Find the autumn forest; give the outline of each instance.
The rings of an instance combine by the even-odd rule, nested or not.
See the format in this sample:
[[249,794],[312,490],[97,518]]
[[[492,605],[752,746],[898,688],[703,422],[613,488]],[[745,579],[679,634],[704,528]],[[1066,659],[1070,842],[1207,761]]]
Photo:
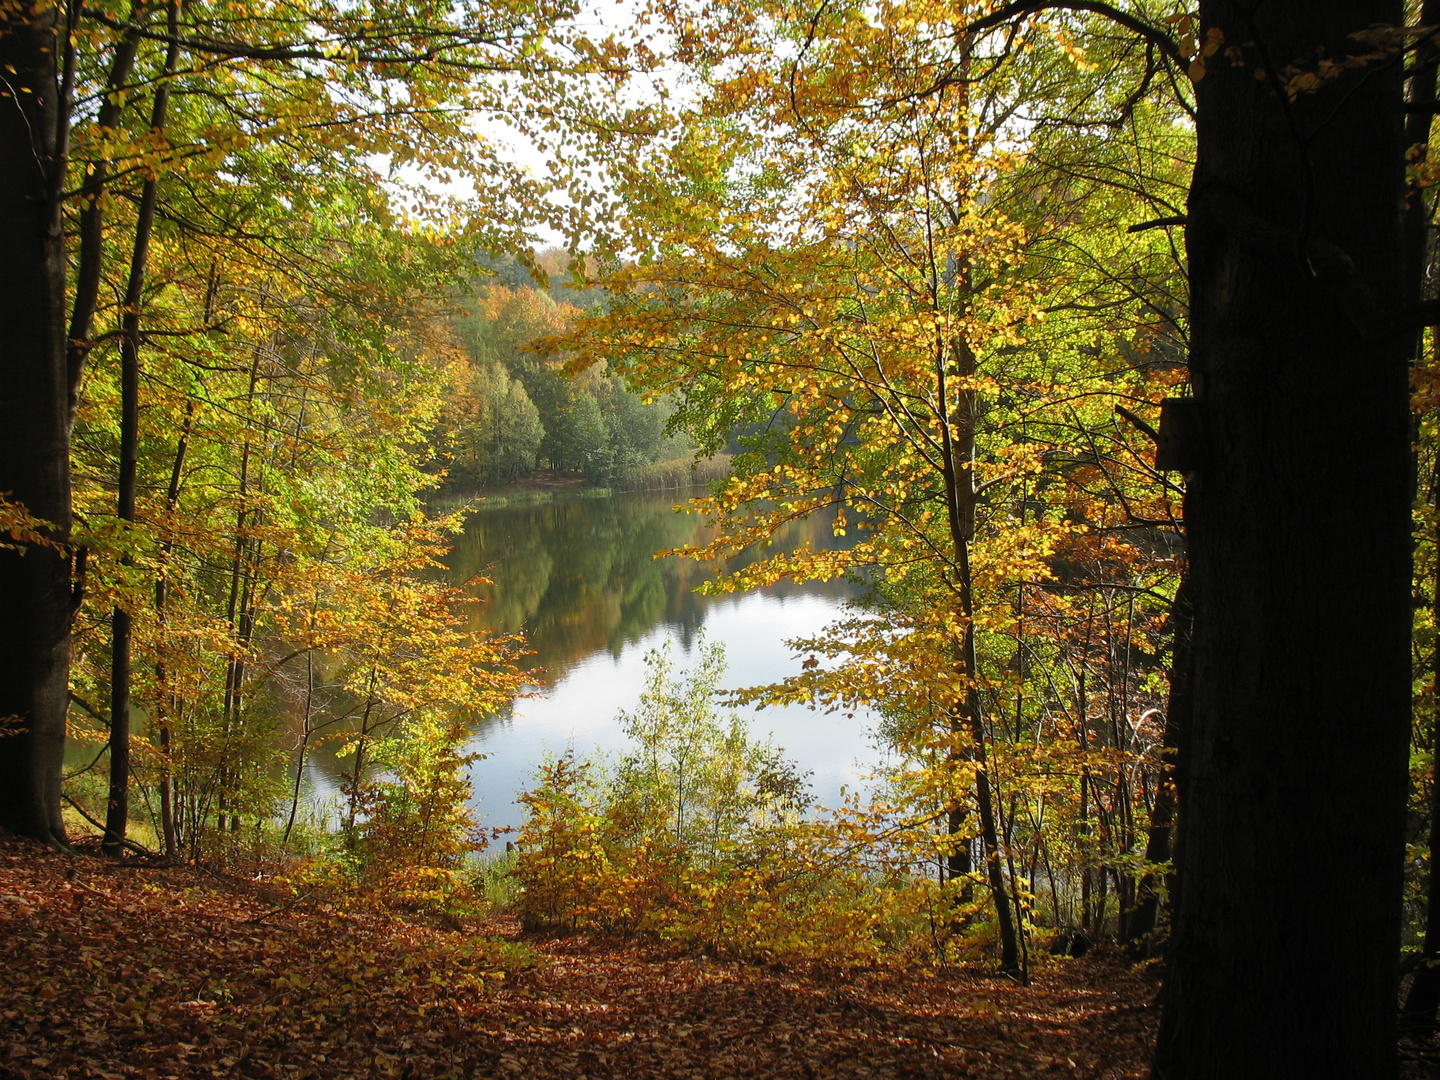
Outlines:
[[[933,1076],[937,1077],[1380,1078],[1440,1076],[1440,898],[1432,881],[1440,668],[1440,309],[1431,136],[1440,58],[1440,2],[1176,0],[634,0],[0,0],[0,1077]],[[475,812],[476,732],[545,688],[559,656],[531,617],[540,603],[495,586],[499,507],[662,491],[694,517],[681,532],[617,508],[604,521],[708,596],[846,582],[840,617],[788,643],[793,675],[737,689],[718,644],[648,656],[643,690],[616,716],[624,745],[550,753],[514,777],[525,820],[504,830]],[[867,781],[831,800],[752,716],[802,706],[815,729],[868,717]],[[620,579],[616,544],[595,534],[548,553],[506,536],[504,550],[606,595],[608,627],[666,607],[657,572]]]

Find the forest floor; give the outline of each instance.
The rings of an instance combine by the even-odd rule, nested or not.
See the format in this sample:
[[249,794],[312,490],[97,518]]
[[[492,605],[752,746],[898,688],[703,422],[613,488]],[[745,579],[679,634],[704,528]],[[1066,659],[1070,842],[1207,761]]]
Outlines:
[[1026,987],[981,971],[786,969],[681,954],[662,945],[584,936],[528,935],[507,918],[451,929],[428,921],[281,895],[263,882],[64,855],[28,841],[0,842],[0,1078],[227,1077],[248,1078],[643,1077],[1078,1077],[1111,1080],[1143,1076],[1157,1017],[1155,977],[1102,950],[1081,960],[1044,960]]

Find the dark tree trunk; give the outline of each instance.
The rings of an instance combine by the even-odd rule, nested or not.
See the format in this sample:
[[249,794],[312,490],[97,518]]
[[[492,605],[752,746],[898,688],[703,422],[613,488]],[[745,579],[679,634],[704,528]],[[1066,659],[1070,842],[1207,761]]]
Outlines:
[[[51,5],[11,5],[0,25],[0,68],[7,76],[0,88],[0,441],[0,491],[54,526],[52,539],[68,546],[70,531],[69,427],[64,328],[65,254],[58,203],[63,185],[66,105],[56,67],[62,39],[57,31],[61,10]],[[0,548],[0,715],[24,730],[0,738],[0,829],[64,844],[60,805],[68,688],[69,636],[74,603],[68,551],[31,545],[27,554]]]
[[[109,178],[109,159],[103,155],[89,162],[81,188],[78,236],[78,258],[67,345],[67,374],[69,394],[69,413],[72,423],[78,402],[79,386],[85,362],[93,345],[93,323],[99,295],[104,258],[104,200]],[[106,85],[105,95],[96,117],[97,129],[114,129],[119,127],[133,67],[141,37],[140,21],[144,14],[135,3],[131,5],[131,25],[116,47]]]
[[1157,1074],[1167,1079],[1395,1077],[1397,990],[1410,707],[1410,428],[1405,336],[1385,333],[1382,309],[1401,301],[1403,168],[1401,64],[1371,62],[1286,101],[1283,69],[1366,49],[1347,34],[1404,18],[1399,0],[1289,0],[1258,5],[1202,0],[1202,34],[1219,30],[1243,62],[1234,67],[1218,52],[1198,86],[1198,154],[1187,228],[1192,297],[1191,381],[1205,438],[1184,447],[1192,466],[1185,513],[1195,605],[1193,711],[1179,830],[1184,859],[1157,1056]]
[[[1164,758],[1160,769],[1147,837],[1145,859],[1148,864],[1165,863],[1173,858],[1172,836],[1178,804],[1180,737],[1187,727],[1190,704],[1192,619],[1191,590],[1188,577],[1181,580],[1171,607],[1171,629],[1173,638],[1169,696],[1164,729]],[[1148,873],[1139,881],[1137,906],[1127,928],[1126,938],[1137,958],[1154,952],[1153,934],[1158,924],[1161,905],[1161,891],[1153,873]],[[1173,906],[1176,875],[1172,871],[1167,880]]]
[[[1437,893],[1436,853],[1440,846],[1440,773],[1433,764],[1440,760],[1440,724],[1432,720],[1432,792],[1429,842],[1430,862],[1427,889],[1427,911],[1423,947],[1424,963],[1417,972],[1404,1003],[1404,1021],[1408,1026],[1433,1027],[1440,1004],[1440,897]],[[1405,284],[1408,289],[1407,303],[1416,303],[1423,298],[1429,247],[1429,207],[1423,190],[1411,191],[1405,217]],[[1411,82],[1410,101],[1418,105],[1433,105],[1436,99],[1437,68],[1440,52],[1433,40],[1419,51],[1415,61],[1417,73]],[[1432,115],[1428,112],[1415,111],[1407,119],[1405,142],[1408,147],[1429,143]],[[1425,0],[1420,15],[1420,25],[1433,26],[1440,24],[1440,0]],[[1432,651],[1432,685],[1440,701],[1440,646]],[[1432,616],[1440,621],[1440,576],[1432,585]],[[1413,355],[1418,363],[1422,334],[1412,340]],[[1435,502],[1440,486],[1432,479],[1430,497]],[[1433,162],[1435,155],[1427,150],[1427,157]]]
[[[143,184],[122,318],[121,352],[121,382],[122,392],[117,517],[124,522],[135,522],[139,424],[140,324],[149,249],[158,194],[158,177],[152,173]],[[112,611],[112,637],[109,798],[102,851],[112,857],[119,858],[125,845],[129,804],[132,613],[119,603]],[[150,132],[157,137],[164,132],[170,85],[178,57],[178,0],[170,0],[168,27],[172,40],[168,48],[163,75],[155,91]],[[134,560],[126,554],[123,563],[130,566]]]

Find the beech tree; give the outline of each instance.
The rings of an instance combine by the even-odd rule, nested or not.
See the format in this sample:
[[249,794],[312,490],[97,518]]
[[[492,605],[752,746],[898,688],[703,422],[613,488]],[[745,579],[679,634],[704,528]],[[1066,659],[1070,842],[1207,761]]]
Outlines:
[[[96,343],[97,306],[108,263],[107,229],[130,225],[118,187],[146,178],[124,315],[129,379],[126,461],[133,463],[136,395],[146,278],[145,237],[151,215],[165,216],[163,175],[187,157],[206,162],[211,178],[190,177],[197,190],[228,187],[255,148],[280,144],[302,159],[325,147],[371,161],[376,154],[439,179],[458,171],[472,178],[478,195],[469,205],[411,186],[408,211],[452,224],[456,215],[483,206],[490,210],[474,243],[523,248],[530,224],[582,213],[546,206],[545,195],[560,174],[538,181],[507,165],[468,127],[476,111],[507,116],[519,127],[543,128],[590,93],[572,75],[614,61],[611,49],[556,30],[575,11],[572,3],[335,5],[255,5],[217,10],[207,4],[127,5],[75,2],[63,5],[6,3],[0,29],[4,116],[0,123],[0,210],[5,222],[1,358],[7,443],[0,455],[0,489],[28,529],[9,528],[15,542],[0,550],[0,600],[7,614],[0,636],[0,712],[12,734],[0,746],[0,828],[63,843],[59,782],[64,743],[70,625],[79,600],[81,555],[71,545],[70,436],[87,357]],[[122,830],[129,670],[124,658],[128,612],[117,610],[114,834]],[[218,206],[199,231],[225,233],[237,216]],[[79,237],[77,259],[67,263],[66,231],[72,224]],[[133,501],[133,484],[126,478],[118,505],[123,519]],[[79,135],[77,161],[69,160],[72,124]],[[164,100],[174,86],[180,89],[167,118]],[[361,164],[377,188],[386,179]]]
[[[1157,1069],[1163,1077],[1393,1075],[1410,715],[1410,422],[1407,368],[1411,318],[1402,225],[1405,153],[1402,89],[1406,56],[1427,31],[1406,32],[1400,3],[1200,3],[1198,17],[1138,3],[1021,2],[991,5],[978,19],[961,4],[947,7],[955,53],[916,98],[973,81],[969,55],[976,35],[1049,19],[1076,35],[1121,27],[1147,48],[1146,74],[1125,107],[1168,79],[1191,109],[1200,151],[1185,212],[1153,224],[1185,225],[1192,297],[1188,393],[1168,401],[1158,438],[1163,466],[1186,476],[1191,676],[1179,695],[1179,882]],[[713,196],[729,133],[719,129],[689,170],[677,226],[714,231]],[[854,17],[860,42],[893,11],[877,15],[821,10],[793,48],[804,56],[824,19]],[[778,95],[798,110],[815,104],[791,70],[747,90]],[[914,36],[941,41],[946,18],[905,12]],[[732,31],[717,27],[694,35],[707,46]],[[835,62],[865,61],[855,46]],[[715,245],[728,258],[735,235]]]
[[1184,739],[1179,837],[1182,871],[1156,1068],[1165,1077],[1394,1076],[1396,993],[1409,724],[1410,528],[1408,338],[1385,321],[1402,299],[1403,116],[1400,2],[1290,2],[1257,6],[1211,0],[1200,5],[1200,38],[1219,46],[1196,72],[1198,162],[1190,194],[1186,235],[1192,281],[1191,399],[1166,418],[1178,465],[1191,475],[1185,509],[1195,610],[1191,715]]
[[[858,529],[858,542],[749,561],[727,586],[831,576],[864,566],[879,595],[876,612],[794,645],[810,655],[802,675],[756,695],[832,708],[879,707],[888,719],[880,735],[903,763],[890,778],[913,828],[933,825],[928,872],[945,882],[944,931],[960,938],[970,917],[994,918],[1003,970],[1023,970],[1025,923],[1037,915],[1036,867],[1048,868],[1050,919],[1080,922],[1102,934],[1134,910],[1135,820],[1148,809],[1137,775],[1157,771],[1148,750],[1157,699],[1142,685],[1140,652],[1159,631],[1154,605],[1168,606],[1174,567],[1119,535],[1142,519],[1168,527],[1170,494],[1143,456],[1092,430],[1120,400],[1136,404],[1164,395],[1143,365],[1096,363],[1100,351],[1149,349],[1156,314],[1083,269],[1076,238],[1102,221],[1113,241],[1099,261],[1119,268],[1142,256],[1125,248],[1124,223],[1145,215],[1136,198],[1111,195],[1057,164],[1038,174],[1006,136],[1017,103],[1082,66],[1055,27],[957,46],[913,33],[916,23],[947,27],[986,8],[952,4],[838,8],[804,24],[785,2],[754,8],[751,22],[706,11],[708,21],[672,17],[698,68],[727,55],[745,58],[702,80],[696,108],[680,121],[674,147],[643,162],[631,179],[628,219],[652,256],[604,279],[618,294],[608,313],[589,319],[570,346],[681,402],[679,417],[704,445],[721,445],[740,426],[733,478],[695,506],[718,522],[717,541],[693,554],[728,557],[821,507],[838,507],[837,530]],[[1028,59],[992,84],[968,75],[1002,66],[1020,41]],[[1156,177],[1177,171],[1169,146],[1148,161]],[[1145,130],[1172,128],[1164,113],[1145,118]],[[1163,245],[1164,235],[1147,231],[1132,243]],[[1128,457],[1140,482],[1118,479]]]
[[0,829],[61,842],[60,785],[68,695],[69,631],[78,585],[72,583],[70,550],[69,393],[65,367],[65,253],[60,209],[65,177],[67,99],[73,75],[73,53],[58,48],[61,8],[14,1],[6,4],[0,40],[0,64],[9,76],[0,88],[0,310],[0,420],[4,433],[0,454],[0,492],[43,523],[45,543],[18,543],[0,550],[0,710],[11,726],[0,747]]
[[998,6],[971,30],[1068,9],[1121,25],[1145,41],[1158,61],[1194,83],[1198,159],[1184,219],[1191,285],[1190,397],[1169,402],[1160,433],[1162,463],[1187,475],[1186,521],[1194,619],[1188,701],[1179,737],[1179,879],[1156,1065],[1162,1077],[1393,1075],[1410,703],[1410,506],[1409,325],[1434,315],[1405,309],[1414,287],[1405,283],[1403,81],[1407,44],[1428,34],[1405,32],[1401,3],[1288,2],[1257,5],[1201,0],[1198,15],[1151,22],[1143,5],[1022,1]]

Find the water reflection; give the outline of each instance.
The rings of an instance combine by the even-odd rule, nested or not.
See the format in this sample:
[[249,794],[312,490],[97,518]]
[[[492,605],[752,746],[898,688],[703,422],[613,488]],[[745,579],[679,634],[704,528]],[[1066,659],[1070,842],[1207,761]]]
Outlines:
[[[699,517],[675,511],[676,495],[672,492],[627,494],[600,499],[578,498],[531,506],[510,506],[474,513],[450,557],[450,568],[460,581],[482,574],[494,583],[475,587],[482,601],[473,616],[484,627],[503,631],[524,630],[544,674],[535,694],[481,727],[472,748],[487,757],[473,769],[472,779],[483,821],[490,826],[517,825],[521,811],[512,801],[547,752],[622,751],[625,738],[614,718],[619,708],[634,707],[644,681],[643,653],[670,641],[679,665],[687,667],[698,630],[726,645],[729,687],[771,682],[797,671],[799,662],[783,644],[786,639],[813,634],[835,618],[858,589],[846,582],[783,584],[738,596],[705,597],[692,591],[713,572],[687,559],[653,557],[657,551],[708,540],[711,534]],[[855,786],[872,755],[865,733],[868,718],[823,715],[798,706],[760,711],[754,721],[756,734],[768,735],[813,776],[814,793],[824,802],[834,803],[842,785]],[[776,545],[785,551],[805,544],[831,549],[851,541],[834,537],[829,519],[818,516],[789,526]]]
[[[471,616],[483,627],[509,632],[523,628],[548,683],[563,679],[573,665],[603,649],[616,657],[660,624],[674,629],[687,646],[714,599],[694,593],[694,588],[713,575],[712,569],[679,557],[653,558],[657,551],[708,541],[713,533],[696,515],[675,510],[676,493],[628,493],[606,498],[575,498],[547,504],[482,510],[471,517],[448,562],[459,581],[483,574],[495,584],[476,586],[476,595],[485,601]],[[834,536],[829,517],[792,523],[776,540],[782,551],[808,544],[824,550],[850,542]],[[761,591],[768,596],[823,595],[839,602],[855,595],[855,587],[843,581],[796,586],[787,582]],[[749,554],[736,561],[737,568],[755,557]]]

